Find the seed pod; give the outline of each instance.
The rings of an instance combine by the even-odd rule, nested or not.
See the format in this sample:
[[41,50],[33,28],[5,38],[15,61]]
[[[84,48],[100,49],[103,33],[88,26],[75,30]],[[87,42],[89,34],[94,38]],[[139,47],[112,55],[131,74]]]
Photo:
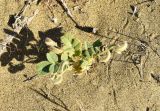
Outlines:
[[45,40],[46,45],[50,47],[55,47],[56,46],[57,48],[57,43],[52,40],[53,39],[47,38]]
[[46,44],[49,48],[49,50],[55,52],[57,54],[63,53],[62,52],[62,50],[56,47],[58,46],[56,42],[55,42],[51,39],[50,38],[46,38],[45,42]]
[[128,45],[127,41],[123,41],[125,42],[121,45],[117,45],[115,49],[115,52],[119,54],[120,54],[127,49]]
[[58,75],[59,74],[55,75],[54,74],[53,78],[50,79],[52,79],[54,84],[57,85],[61,83],[62,83],[63,79],[63,75],[62,74]]
[[[103,55],[104,57],[100,58],[101,60],[100,62],[107,63],[110,59],[111,58],[111,52],[108,49],[106,49],[107,50],[107,53],[106,53],[107,55]],[[105,58],[104,58],[105,57]]]

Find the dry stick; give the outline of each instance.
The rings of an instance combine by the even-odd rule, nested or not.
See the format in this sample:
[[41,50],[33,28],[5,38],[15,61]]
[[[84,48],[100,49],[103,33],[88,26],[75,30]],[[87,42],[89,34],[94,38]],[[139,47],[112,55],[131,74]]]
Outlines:
[[[63,9],[67,14],[67,15],[72,21],[75,25],[75,27],[81,30],[89,33],[94,33],[92,34],[97,35],[97,29],[92,27],[84,26],[79,25],[75,20],[73,17],[73,16],[66,3],[65,0],[56,0],[61,6]],[[99,36],[100,36],[100,35],[99,34]]]
[[[14,25],[14,29],[13,30],[19,34],[23,27],[25,27],[25,26],[30,24],[30,23],[37,14],[38,14],[39,10],[38,9],[34,12],[33,16],[32,16],[28,18],[26,17],[23,22],[21,19],[19,18],[21,18],[23,13],[25,12],[28,7],[28,5],[31,5],[29,4],[25,4],[17,15],[14,16],[16,17],[15,20],[16,18],[15,22],[17,22],[12,25]],[[7,45],[8,44],[10,44],[11,43],[13,39],[17,39],[12,35],[7,35],[5,39],[0,43],[0,56],[6,51]],[[19,26],[16,24],[19,20],[22,24]]]
[[[21,9],[18,14],[15,15],[15,21],[13,25],[14,31],[18,33],[19,35],[19,33],[24,26],[29,24],[32,20],[38,13],[39,12],[38,9],[34,12],[33,16],[32,16],[28,18],[29,17],[24,17],[24,19],[22,19],[23,15],[31,4],[35,2],[37,2],[37,0],[26,0],[24,3],[24,5]],[[19,25],[18,21],[19,23],[20,21],[20,26],[17,25]]]
[[74,22],[76,26],[79,26],[77,22],[73,19],[73,14],[72,16],[71,12],[68,7],[65,1],[66,0],[56,0],[60,5],[66,13],[69,18]]
[[156,4],[156,1],[154,0],[145,0],[147,1],[143,1],[136,4],[137,5],[139,5],[150,2],[155,2]]
[[73,18],[73,14],[72,16],[71,12],[68,7],[65,1],[66,0],[60,0],[66,11],[66,12],[69,16]]
[[145,64],[148,58],[148,55],[147,57],[142,59],[141,57],[141,61],[140,66],[135,65],[139,72],[139,74],[142,82],[144,78],[144,72]]
[[26,12],[26,11],[29,6],[29,4],[27,3],[25,3],[21,10],[19,12],[16,16],[20,16],[24,13]]
[[144,77],[143,68],[143,61],[141,61],[140,66],[140,74],[142,81]]

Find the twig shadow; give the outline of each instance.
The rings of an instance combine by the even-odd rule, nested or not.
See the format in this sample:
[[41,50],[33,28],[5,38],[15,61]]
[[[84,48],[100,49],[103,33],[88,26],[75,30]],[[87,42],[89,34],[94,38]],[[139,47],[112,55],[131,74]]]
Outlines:
[[48,95],[50,94],[46,94],[48,93],[42,89],[37,90],[32,88],[29,88],[36,93],[44,98],[55,105],[54,110],[57,111],[61,111],[61,109],[65,110],[66,111],[70,111],[65,103],[59,98],[52,94]]

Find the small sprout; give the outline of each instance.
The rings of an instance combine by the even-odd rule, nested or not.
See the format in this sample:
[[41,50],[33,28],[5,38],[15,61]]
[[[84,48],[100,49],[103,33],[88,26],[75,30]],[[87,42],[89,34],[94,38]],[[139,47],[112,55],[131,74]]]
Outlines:
[[68,59],[68,54],[66,53],[62,53],[61,58],[62,61],[67,61]]
[[127,41],[123,41],[125,42],[121,45],[117,45],[115,49],[115,52],[119,54],[120,54],[128,48],[128,44]]
[[43,61],[39,63],[38,64],[36,68],[36,69],[39,73],[43,75],[48,73],[48,71],[46,69],[47,66],[51,64],[51,63],[47,61]]
[[56,70],[56,65],[53,63],[54,64],[50,65],[49,70],[49,72],[55,73],[57,69]]
[[57,48],[57,44],[52,41],[51,39],[47,39],[46,42],[46,44],[52,48],[56,48],[61,51],[58,53],[54,50],[53,50],[46,54],[47,60],[47,61],[40,62],[37,66],[37,71],[44,74],[49,73],[53,75],[52,81],[53,79],[54,83],[55,84],[59,84],[61,83],[63,79],[63,75],[66,71],[74,69],[73,70],[77,73],[82,73],[90,69],[92,65],[98,57],[101,60],[99,61],[105,63],[109,61],[114,51],[121,55],[122,51],[126,50],[128,46],[127,42],[125,40],[124,44],[115,46],[116,45],[111,45],[109,46],[102,44],[103,43],[99,40],[97,40],[91,44],[87,43],[88,42],[81,43],[80,41],[69,34],[65,34],[62,38],[61,36],[62,47]]
[[47,53],[47,60],[51,63],[56,63],[58,60],[58,56],[53,52],[49,52],[51,53]]
[[81,49],[82,45],[80,41],[79,40],[74,38],[68,34],[64,35],[61,39],[61,40],[64,45],[62,48],[63,49],[63,53],[67,53],[69,57],[71,57],[76,54],[76,55],[80,55],[81,53]]

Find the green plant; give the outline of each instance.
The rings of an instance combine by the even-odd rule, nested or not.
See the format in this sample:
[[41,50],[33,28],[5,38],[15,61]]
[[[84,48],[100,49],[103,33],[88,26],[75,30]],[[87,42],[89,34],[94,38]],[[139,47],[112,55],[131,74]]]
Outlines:
[[101,63],[102,62],[108,62],[111,57],[111,52],[116,52],[120,54],[122,51],[126,50],[127,46],[127,42],[126,42],[122,45],[117,45],[107,46],[103,44],[102,43],[100,40],[95,41],[94,43],[90,44],[86,42],[82,43],[76,38],[69,34],[67,34],[62,37],[61,38],[61,42],[62,46],[60,47],[53,41],[51,39],[47,38],[45,43],[50,47],[50,52],[46,54],[46,56],[47,60],[45,61],[40,62],[37,66],[37,71],[42,75],[48,74],[49,73],[53,75],[53,79],[55,84],[58,84],[62,82],[63,78],[63,74],[68,70],[73,70],[77,73],[83,73],[83,71],[85,71],[89,70],[91,66],[95,61],[97,59],[99,59]]

